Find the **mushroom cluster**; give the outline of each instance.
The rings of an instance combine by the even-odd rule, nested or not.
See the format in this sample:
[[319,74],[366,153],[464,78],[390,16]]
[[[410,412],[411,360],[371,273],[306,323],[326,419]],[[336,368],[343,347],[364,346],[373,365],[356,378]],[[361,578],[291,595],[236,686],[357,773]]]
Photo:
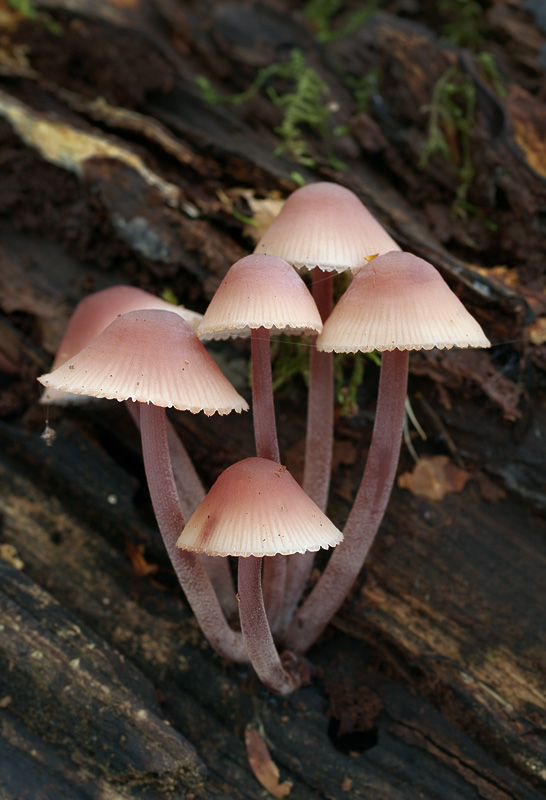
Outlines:
[[[42,403],[67,403],[72,398],[108,398],[124,401],[140,430],[145,471],[154,512],[172,565],[205,637],[218,653],[236,662],[251,663],[262,682],[274,693],[287,694],[309,678],[309,667],[303,657],[340,606],[361,568],[382,520],[394,480],[401,442],[410,349],[490,346],[481,329],[432,265],[402,250],[350,190],[332,183],[317,183],[295,190],[252,254],[231,265],[203,317],[130,287],[116,287],[91,295],[75,309],[50,374],[38,378],[45,387]],[[382,352],[381,376],[373,434],[362,482],[342,533],[326,516],[333,450],[333,352],[371,352]],[[166,407],[208,415],[241,412],[249,408],[205,349],[203,342],[237,336],[251,337],[252,407],[256,452],[225,469],[207,494],[188,455],[166,416]],[[310,378],[303,486],[299,485],[282,464],[277,437],[271,369],[270,335],[280,331],[310,337]],[[315,552],[332,547],[325,570],[302,603]],[[333,309],[332,274],[346,270],[355,276]],[[312,294],[298,273],[300,269],[312,271]],[[229,557],[238,558],[236,592]]]

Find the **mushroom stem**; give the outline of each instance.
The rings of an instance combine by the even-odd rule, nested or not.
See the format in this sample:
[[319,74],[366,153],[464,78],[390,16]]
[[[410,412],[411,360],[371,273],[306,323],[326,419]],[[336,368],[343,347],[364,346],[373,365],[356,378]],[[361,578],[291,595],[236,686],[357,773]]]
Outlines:
[[[257,457],[264,458],[280,463],[280,458],[275,418],[270,349],[270,332],[264,327],[251,330],[252,386],[252,409]],[[287,571],[287,561],[285,556],[268,557],[264,564],[264,573],[263,594],[269,622],[272,628],[276,629],[283,608]]]
[[[188,518],[203,499],[206,493],[190,457],[170,421],[166,419],[167,436],[173,474],[176,488],[183,515]],[[199,558],[205,566],[211,582],[225,614],[228,619],[236,618],[238,614],[238,608],[234,584],[228,560],[221,558],[215,558],[200,554]],[[140,429],[140,406],[143,404],[128,400],[125,404],[136,426]]]
[[[322,511],[326,511],[330,484],[333,446],[333,354],[316,350],[316,336],[311,339],[310,362],[310,375],[307,420],[306,445],[303,482],[303,489]],[[282,618],[279,623],[279,630],[283,630],[288,626],[308,580],[314,563],[314,552],[308,552],[303,554],[296,554],[289,559]],[[313,296],[323,322],[327,319],[332,310],[333,298],[333,274],[325,272],[316,267],[313,271]]]
[[177,493],[169,452],[165,409],[151,404],[141,404],[140,424],[145,471],[156,519],[172,564],[190,605],[205,636],[211,645],[220,655],[240,663],[248,663],[248,656],[242,635],[232,630],[228,625],[204,565],[195,554],[178,549],[176,542],[185,524]]
[[360,571],[383,518],[395,477],[402,437],[409,357],[409,351],[394,350],[383,353],[377,406],[372,438],[363,478],[345,527],[343,542],[334,549],[322,576],[295,616],[283,641],[288,648],[298,653],[303,653],[313,644],[339,608]]
[[297,688],[301,682],[296,673],[289,672],[283,665],[274,643],[264,606],[261,584],[262,559],[250,556],[238,560],[238,586],[241,628],[251,662],[260,679],[268,689],[276,694],[287,694]]
[[276,635],[278,631],[282,630],[285,588],[287,580],[288,568],[292,556],[288,557],[283,555],[278,554],[273,556],[266,556],[263,565],[263,582],[262,589],[267,615],[272,632]]
[[[316,337],[313,337],[310,354],[310,378],[307,420],[306,445],[303,484],[304,490],[324,513],[327,505],[331,473],[333,446],[333,357],[331,353],[321,352],[315,347]],[[313,271],[313,296],[323,322],[327,319],[332,310],[333,284],[332,274],[316,268]]]
[[[206,493],[189,456],[181,440],[172,425],[167,419],[167,437],[175,483],[179,495],[186,480],[189,480],[188,494],[190,499],[187,512],[183,505],[184,517],[189,518],[195,509],[204,498]],[[224,613],[228,620],[236,620],[238,616],[238,606],[234,582],[228,559],[208,556],[204,553],[197,556],[205,568]]]
[[[174,479],[183,515],[189,517],[205,496],[206,492],[189,455],[185,447],[168,419],[166,419],[166,424],[168,443]],[[140,431],[140,408],[142,404],[128,399],[125,404],[136,426]]]
[[270,354],[270,333],[266,328],[260,327],[251,331],[252,383],[252,409],[257,457],[265,458],[280,463],[279,451],[276,428],[272,382],[272,376]]

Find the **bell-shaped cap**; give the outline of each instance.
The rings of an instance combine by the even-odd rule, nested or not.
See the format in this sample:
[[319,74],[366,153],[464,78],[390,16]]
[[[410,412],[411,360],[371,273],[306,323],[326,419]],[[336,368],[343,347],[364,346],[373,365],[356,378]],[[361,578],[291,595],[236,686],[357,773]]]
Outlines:
[[263,328],[295,334],[316,334],[322,330],[322,322],[314,300],[303,280],[287,262],[275,256],[252,254],[241,259],[231,266],[214,295],[196,332],[202,340],[227,338],[234,336],[249,336],[251,329]]
[[335,307],[317,341],[317,349],[329,352],[360,352],[444,348],[489,347],[490,343],[480,326],[449,287],[435,267],[422,259],[406,252],[391,252],[374,259],[358,273]]
[[272,556],[278,554],[288,555],[332,547],[342,542],[342,534],[306,494],[284,466],[267,459],[252,457],[236,463],[223,472],[187,523],[177,543],[180,548],[213,556]]
[[203,411],[206,415],[221,414],[248,409],[248,404],[237,392],[205,349],[188,323],[175,312],[153,309],[133,311],[117,318],[86,347],[51,373],[42,376],[38,379],[43,385],[67,392],[117,400],[130,400],[195,412]]
[[[93,293],[78,303],[69,321],[53,362],[51,369],[52,372],[85,347],[119,316],[134,310],[158,308],[180,314],[195,330],[203,316],[182,306],[176,306],[139,288],[125,285],[117,285]],[[47,388],[40,399],[41,404],[66,404],[85,400],[86,396],[59,392]]]
[[367,209],[356,195],[348,189],[335,183],[319,182],[298,189],[289,196],[280,213],[256,245],[255,252],[279,256],[298,268],[313,269],[317,267],[325,271],[344,271],[348,269],[356,270],[365,265],[370,258],[399,248],[396,243]]

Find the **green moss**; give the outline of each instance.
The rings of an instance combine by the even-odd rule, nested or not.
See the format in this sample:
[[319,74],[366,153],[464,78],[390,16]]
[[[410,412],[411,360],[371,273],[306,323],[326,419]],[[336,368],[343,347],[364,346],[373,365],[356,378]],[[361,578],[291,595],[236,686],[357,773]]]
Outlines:
[[380,67],[375,67],[363,75],[358,77],[347,75],[343,78],[344,83],[351,92],[355,102],[357,113],[365,113],[368,109],[369,103],[371,96],[379,91]]
[[14,9],[18,11],[27,19],[36,19],[38,15],[38,12],[32,0],[7,0],[8,5],[10,5]]
[[160,295],[162,299],[174,305],[178,305],[178,301],[177,297],[171,288],[166,288],[161,291]]
[[299,376],[308,386],[309,382],[309,360],[310,342],[300,336],[293,336],[282,334],[279,338],[271,341],[271,348],[273,379],[273,392],[282,394],[289,388],[294,378]]
[[482,43],[487,33],[484,8],[477,0],[438,0],[438,11],[449,20],[442,27],[442,33],[454,45],[474,50]]
[[499,97],[503,98],[507,96],[506,82],[498,67],[494,58],[489,52],[479,52],[476,57],[483,79],[488,82]]
[[306,185],[306,181],[304,177],[297,171],[293,171],[290,173],[290,177],[294,184],[298,186],[298,187],[302,187]]
[[275,128],[275,132],[281,137],[281,144],[275,149],[275,154],[285,153],[299,163],[312,168],[315,163],[309,152],[308,145],[302,134],[302,126],[309,126],[320,138],[328,138],[327,120],[332,112],[323,101],[329,90],[327,85],[314,69],[306,65],[304,54],[299,50],[293,50],[289,61],[284,65],[279,65],[278,77],[290,82],[291,90],[280,94],[272,87],[268,87],[267,93],[272,102],[284,111],[281,124]]
[[[309,341],[298,336],[282,335],[277,339],[271,341],[273,380],[273,388],[275,393],[281,396],[289,391],[295,380],[301,379],[307,387],[309,383],[309,367],[310,345]],[[380,359],[376,353],[360,353],[350,354],[340,353],[334,355],[334,395],[340,417],[353,416],[358,409],[357,394],[364,378],[366,364],[370,361],[376,365],[380,365]]]
[[[305,56],[301,50],[293,49],[287,61],[273,64],[259,70],[250,87],[243,92],[231,95],[223,95],[216,92],[208,79],[199,75],[196,80],[206,100],[211,103],[228,103],[238,105],[245,103],[263,89],[273,104],[283,110],[282,120],[275,130],[281,141],[275,151],[276,155],[285,154],[298,163],[309,168],[316,166],[305,137],[305,128],[309,129],[322,139],[329,140],[327,121],[333,109],[324,101],[329,92],[329,87],[312,67],[307,65]],[[343,164],[330,154],[331,165],[338,170],[343,168]],[[281,89],[270,84],[273,78]]]
[[362,383],[364,375],[365,361],[365,354],[359,353],[351,354],[350,358],[345,354],[334,354],[334,376],[335,398],[339,408],[339,414],[341,417],[354,416],[358,410],[357,397],[358,389]]
[[419,166],[424,167],[433,155],[439,155],[455,172],[459,181],[455,191],[455,196],[452,203],[452,212],[454,216],[462,216],[471,209],[468,199],[468,194],[473,182],[475,174],[471,151],[471,134],[476,102],[475,88],[471,77],[462,73],[456,67],[450,67],[438,80],[434,87],[430,104],[423,109],[429,114],[427,138]]
[[251,226],[255,227],[259,227],[259,222],[251,217],[248,216],[239,211],[233,203],[232,203],[230,207],[233,217],[239,221]]
[[43,13],[38,10],[33,0],[7,0],[8,5],[20,13],[24,17],[29,20],[37,20],[41,21],[46,29],[51,33],[57,35],[61,35],[63,31],[62,27],[50,18],[49,15]]
[[369,0],[363,4],[363,7],[355,10],[345,11],[343,7],[343,0],[308,0],[304,7],[303,12],[306,19],[315,32],[318,41],[325,43],[345,38],[356,32],[377,10],[380,4],[380,0]]

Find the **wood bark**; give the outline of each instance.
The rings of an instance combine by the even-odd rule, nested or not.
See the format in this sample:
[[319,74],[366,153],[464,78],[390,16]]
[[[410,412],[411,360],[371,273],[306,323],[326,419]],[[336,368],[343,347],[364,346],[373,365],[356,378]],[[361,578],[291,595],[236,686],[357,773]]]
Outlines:
[[[474,798],[538,800],[546,783],[544,573],[546,561],[544,464],[546,363],[543,213],[546,206],[546,163],[542,141],[546,116],[540,21],[516,2],[490,3],[485,44],[506,79],[500,94],[476,54],[446,42],[428,3],[387,3],[350,35],[320,45],[297,3],[179,3],[174,0],[90,1],[42,0],[31,19],[0,1],[4,30],[0,56],[0,372],[0,794],[7,799],[264,797],[245,752],[245,727],[258,729],[294,798]],[[315,681],[287,698],[272,698],[248,668],[222,661],[203,641],[164,554],[146,491],[137,431],[122,405],[108,402],[48,412],[57,437],[50,447],[40,436],[46,421],[35,377],[47,369],[73,306],[90,291],[128,282],[151,291],[171,290],[179,301],[202,312],[228,266],[255,246],[240,217],[253,214],[248,201],[284,195],[295,188],[294,171],[307,180],[337,180],[356,192],[403,247],[434,262],[483,325],[496,347],[488,352],[412,354],[409,399],[429,439],[412,443],[426,459],[445,455],[465,479],[459,485],[433,473],[445,496],[440,501],[398,486],[360,581],[310,656]],[[194,79],[204,74],[222,94],[244,91],[261,68],[283,60],[297,47],[329,88],[323,102],[335,102],[324,136],[304,128],[313,168],[276,154],[282,112],[262,90],[244,105],[207,103]],[[434,88],[448,69],[464,87],[472,86],[476,103],[469,137],[473,169],[466,216],[453,216],[453,199],[460,177],[461,133],[443,126],[454,157],[448,164],[437,153],[421,164]],[[370,364],[353,418],[337,418],[330,515],[342,525],[364,466],[378,378]],[[171,415],[207,486],[230,463],[253,453],[251,421]],[[277,401],[282,461],[301,476],[306,401],[303,381],[296,381]],[[229,344],[217,354],[247,396],[245,347]],[[378,78],[366,110],[358,109],[347,80],[375,70]],[[398,472],[411,473],[414,464],[404,448]],[[335,171],[332,154],[348,168]]]

